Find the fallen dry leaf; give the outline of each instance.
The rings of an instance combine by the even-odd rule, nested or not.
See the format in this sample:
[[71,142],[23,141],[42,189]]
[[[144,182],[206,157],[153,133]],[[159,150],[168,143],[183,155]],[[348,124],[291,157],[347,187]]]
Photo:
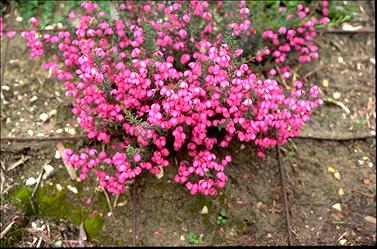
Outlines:
[[160,170],[161,171],[157,174],[156,175],[157,178],[160,179],[164,176],[164,171],[162,166],[159,166]]
[[342,207],[340,203],[337,203],[333,205],[332,208],[338,211],[342,211]]
[[204,206],[201,212],[201,214],[208,214],[208,207],[206,206]]
[[355,31],[363,28],[361,27],[363,26],[353,26],[348,23],[344,23],[342,27],[343,30],[346,31]]
[[370,216],[366,216],[365,215],[364,220],[371,223],[376,224],[376,217]]
[[115,206],[120,207],[125,206],[128,202],[128,200],[125,200],[125,201],[117,203],[117,205]]
[[341,179],[340,174],[338,171],[333,174],[336,179],[339,180]]
[[337,170],[332,167],[330,165],[327,169],[329,173],[335,173],[336,171]]
[[81,223],[79,229],[79,236],[78,241],[80,246],[84,246],[84,241],[88,240],[87,239],[86,231],[85,230],[84,225],[85,224]]
[[[63,162],[69,175],[72,180],[75,180],[77,178],[76,171],[71,165],[67,163],[63,160]],[[59,152],[62,159],[65,158],[65,149],[62,143],[58,143],[56,146],[56,147]]]
[[329,85],[329,79],[323,79],[322,85],[325,87],[328,87]]
[[368,178],[364,178],[366,179],[363,179],[363,184],[368,185],[370,184],[370,180]]

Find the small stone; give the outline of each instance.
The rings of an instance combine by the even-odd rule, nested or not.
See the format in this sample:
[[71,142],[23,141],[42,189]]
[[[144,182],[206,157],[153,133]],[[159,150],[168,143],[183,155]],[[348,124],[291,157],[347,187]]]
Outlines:
[[361,165],[365,164],[364,163],[364,161],[362,160],[358,160],[358,163]]
[[48,120],[49,116],[47,115],[49,114],[44,113],[40,114],[39,118],[44,122]]
[[370,180],[368,178],[364,178],[366,179],[363,179],[363,184],[365,185],[369,185],[370,184]]
[[111,211],[110,213],[109,211],[107,214],[108,217],[111,217],[112,215]]
[[66,187],[72,192],[76,194],[78,193],[78,191],[76,187],[71,187],[73,186],[69,185]]
[[181,234],[180,239],[181,241],[185,241],[185,237],[182,235]]
[[75,135],[76,133],[75,129],[73,128],[67,128],[63,129],[66,130],[64,131],[71,135]]
[[340,245],[344,245],[348,242],[347,241],[346,239],[343,239],[339,240],[339,242]]
[[28,135],[33,136],[34,134],[35,133],[31,130],[29,130],[27,131]]
[[332,208],[336,210],[341,212],[342,211],[342,207],[340,203],[337,203],[333,205]]
[[39,98],[37,96],[33,96],[30,100],[30,102],[34,102]]
[[345,194],[343,188],[339,188],[338,193],[339,196],[343,196]]
[[368,165],[371,169],[373,167],[373,163],[371,162],[370,161]]
[[371,57],[370,62],[375,65],[376,64],[375,59],[376,58],[372,58]]
[[16,19],[17,22],[22,22],[23,20],[24,19],[20,16],[17,16]]
[[364,156],[361,158],[365,161],[367,161],[369,159],[368,156]]
[[37,229],[38,227],[36,223],[37,222],[33,222],[32,221],[31,226],[33,229]]
[[240,150],[244,150],[246,147],[243,143],[242,145],[241,143]]
[[263,203],[261,202],[257,202],[256,204],[256,208],[259,209],[261,208]]
[[338,92],[334,92],[332,95],[334,99],[339,99],[341,96],[342,95]]
[[55,155],[53,156],[57,159],[60,159],[61,157],[60,153],[58,152],[60,151],[55,151]]
[[58,183],[57,185],[56,183],[56,188],[58,191],[62,191],[63,187]]
[[62,134],[63,130],[59,128],[59,129],[56,130],[56,133],[60,134],[61,132]]
[[54,167],[50,165],[45,165],[44,168],[45,174],[44,172],[43,179],[46,179],[53,174],[54,170]]
[[30,186],[34,185],[37,181],[34,177],[31,177],[27,179],[26,182],[26,186]]
[[204,206],[202,210],[201,209],[201,214],[208,214],[208,210],[207,206]]

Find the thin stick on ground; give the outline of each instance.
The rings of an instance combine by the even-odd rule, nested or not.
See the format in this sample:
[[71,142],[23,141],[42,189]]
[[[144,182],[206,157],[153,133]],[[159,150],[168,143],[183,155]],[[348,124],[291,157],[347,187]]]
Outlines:
[[0,140],[2,142],[26,142],[41,141],[39,142],[48,141],[74,141],[84,139],[88,139],[87,136],[55,136],[51,137],[1,137]]
[[359,135],[344,137],[327,137],[311,136],[307,136],[305,135],[288,138],[291,139],[310,139],[317,140],[336,141],[345,141],[356,140],[375,139],[377,135],[373,134],[368,134],[366,135]]
[[363,34],[375,34],[375,30],[372,28],[360,28],[362,29],[354,30],[343,30],[339,29],[329,30],[327,29],[322,32],[325,34],[341,34],[346,35]]
[[31,198],[32,200],[34,197],[34,196],[36,193],[41,183],[43,178],[42,177],[44,173],[45,169],[44,171],[44,166],[51,162],[51,160],[48,160],[43,166],[41,170],[41,172],[37,180],[37,183],[32,193]]
[[292,235],[291,228],[291,220],[289,212],[289,205],[285,187],[285,178],[284,171],[282,165],[280,154],[280,152],[279,145],[276,146],[278,162],[278,166],[280,174],[281,187],[283,195],[284,201],[284,205],[286,217],[286,221],[288,234],[288,241],[289,245],[293,245]]
[[12,221],[11,223],[10,221],[10,225],[9,223],[6,228],[2,231],[0,235],[0,239],[2,239],[7,233],[8,232],[10,231],[12,227],[15,222],[16,221]]

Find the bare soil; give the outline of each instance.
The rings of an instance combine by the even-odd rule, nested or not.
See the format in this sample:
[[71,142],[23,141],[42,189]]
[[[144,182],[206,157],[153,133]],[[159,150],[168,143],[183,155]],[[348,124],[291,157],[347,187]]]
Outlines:
[[[257,158],[252,146],[233,143],[228,151],[234,155],[234,160],[226,170],[230,180],[222,193],[216,197],[191,196],[183,187],[174,183],[173,178],[176,168],[170,167],[165,173],[165,177],[160,180],[153,176],[145,174],[138,180],[137,217],[137,239],[140,246],[184,246],[194,243],[188,236],[194,232],[199,238],[197,245],[288,245],[287,231],[276,151],[272,148],[264,160]],[[342,142],[309,140],[292,140],[281,148],[286,179],[294,245],[376,245],[376,143],[374,139],[363,140]],[[79,238],[80,222],[68,219],[58,219],[52,215],[28,214],[21,210],[11,198],[15,190],[25,186],[25,180],[31,177],[37,178],[44,163],[48,160],[55,170],[53,175],[42,182],[41,188],[52,196],[58,192],[56,185],[61,185],[69,203],[66,209],[81,208],[88,217],[98,213],[103,218],[104,224],[99,234],[83,242],[84,246],[127,246],[133,244],[133,201],[130,192],[117,201],[118,205],[115,209],[115,219],[108,215],[110,211],[103,193],[95,189],[95,179],[83,183],[70,180],[61,159],[55,157],[56,143],[46,142],[36,143],[1,143],[2,178],[0,227],[2,232],[14,220],[12,227],[1,240],[1,246],[70,246],[80,245]],[[309,65],[303,65],[297,73],[301,76],[308,74],[307,83],[320,85],[325,104],[316,109],[310,121],[302,130],[302,134],[332,137],[368,134],[376,131],[375,92],[375,36],[370,34],[341,35],[335,34],[323,34],[318,41],[321,59]],[[70,102],[65,98],[63,85],[48,77],[46,72],[40,69],[40,62],[29,61],[24,42],[17,36],[10,44],[9,59],[2,85],[3,99],[1,105],[1,136],[22,136],[76,135],[81,133],[70,113]],[[23,156],[31,157],[11,171],[5,170]],[[361,11],[362,22],[374,27],[374,19]],[[78,195],[68,190],[68,185],[77,187]],[[42,121],[40,116],[43,112],[49,115],[49,120]],[[219,215],[225,218],[223,224],[218,224]],[[82,146],[85,141],[80,141],[70,146]],[[208,209],[208,214],[201,214],[204,207]],[[116,199],[110,195],[110,200],[113,204]],[[364,10],[368,4],[363,2]],[[174,165],[174,156],[170,160]]]

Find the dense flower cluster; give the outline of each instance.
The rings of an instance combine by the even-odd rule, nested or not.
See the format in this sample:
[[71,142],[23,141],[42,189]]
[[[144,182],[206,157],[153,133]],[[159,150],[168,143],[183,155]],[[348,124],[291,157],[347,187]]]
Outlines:
[[[67,96],[72,97],[73,114],[77,116],[79,125],[88,132],[88,137],[105,143],[108,150],[99,152],[91,147],[76,153],[68,148],[65,160],[80,170],[80,178],[84,180],[93,169],[99,180],[99,184],[115,195],[123,193],[127,182],[145,171],[158,175],[161,169],[169,166],[168,156],[176,151],[187,151],[190,159],[179,162],[177,174],[174,179],[177,183],[184,184],[191,194],[216,195],[225,185],[228,178],[223,171],[231,161],[231,155],[221,156],[214,153],[217,147],[226,148],[232,140],[237,139],[242,142],[251,142],[259,148],[258,156],[265,157],[264,149],[286,142],[289,137],[296,136],[305,122],[309,119],[311,111],[322,102],[318,97],[319,90],[317,86],[305,87],[301,81],[294,81],[288,89],[279,84],[280,80],[293,81],[288,63],[291,58],[300,62],[308,62],[318,57],[318,50],[313,41],[316,36],[315,26],[330,21],[325,17],[318,21],[309,8],[298,4],[296,13],[287,13],[285,6],[280,7],[280,14],[288,21],[300,24],[290,27],[281,26],[277,29],[267,28],[261,31],[257,28],[262,23],[253,23],[252,12],[245,1],[233,2],[233,8],[225,9],[225,3],[209,3],[204,1],[176,2],[172,3],[152,2],[145,4],[128,1],[119,5],[117,14],[111,16],[112,22],[106,21],[106,15],[95,3],[85,2],[81,5],[88,13],[78,17],[71,11],[69,19],[79,18],[77,28],[72,32],[60,32],[56,35],[41,34],[35,30],[21,33],[31,50],[30,57],[34,58],[44,54],[44,47],[56,51],[43,66],[65,84]],[[267,78],[253,70],[253,66],[268,65],[265,69],[269,73]],[[38,26],[38,20],[33,17],[30,22],[34,28]],[[323,15],[327,12],[328,1],[323,1]],[[262,39],[262,48],[255,45],[256,39]],[[0,24],[3,30],[2,18]]]

